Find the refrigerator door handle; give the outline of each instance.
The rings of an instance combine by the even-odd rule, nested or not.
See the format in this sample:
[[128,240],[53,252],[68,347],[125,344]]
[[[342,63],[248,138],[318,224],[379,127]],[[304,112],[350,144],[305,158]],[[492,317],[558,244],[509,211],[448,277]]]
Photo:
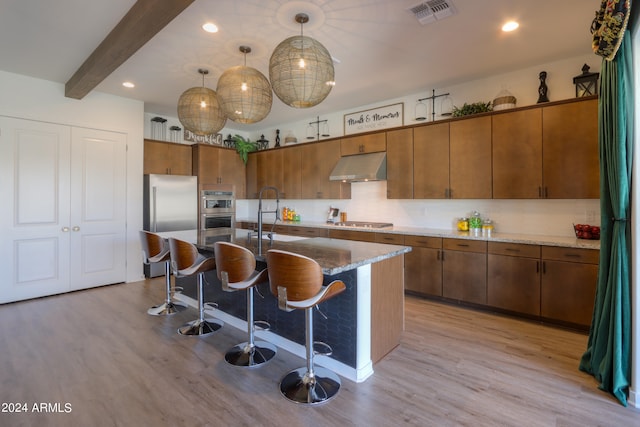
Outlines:
[[152,190],[152,206],[151,204],[152,212],[152,223],[151,228],[153,232],[157,232],[157,217],[156,215],[157,211],[156,207],[157,197],[156,193],[157,191],[157,187],[153,185]]

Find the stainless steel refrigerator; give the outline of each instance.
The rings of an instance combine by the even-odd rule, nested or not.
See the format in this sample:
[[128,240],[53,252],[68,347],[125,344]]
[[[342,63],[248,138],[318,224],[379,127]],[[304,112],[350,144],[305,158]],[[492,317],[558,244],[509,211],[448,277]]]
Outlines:
[[[152,232],[165,232],[197,229],[198,201],[198,185],[196,176],[164,175],[149,174],[144,176],[143,215],[143,229]],[[146,277],[155,277],[164,275],[164,266],[159,264],[149,266],[145,265],[144,269]]]

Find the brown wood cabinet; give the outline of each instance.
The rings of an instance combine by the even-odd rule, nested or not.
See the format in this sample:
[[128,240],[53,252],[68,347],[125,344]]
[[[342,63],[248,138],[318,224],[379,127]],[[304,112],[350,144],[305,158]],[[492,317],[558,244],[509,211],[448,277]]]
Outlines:
[[543,184],[542,179],[542,108],[532,108],[518,111],[493,114],[492,119],[492,127],[493,143],[492,147],[493,167],[493,199],[532,199],[542,197]]
[[414,127],[413,143],[414,147],[413,170],[413,199],[439,199],[448,198],[449,192],[449,122]]
[[450,122],[449,193],[448,198],[457,199],[491,199],[492,195],[491,122],[491,115],[455,121]]
[[536,316],[540,316],[540,283],[541,273],[540,246],[500,242],[488,242],[487,277],[487,305],[518,313]]
[[193,174],[198,176],[199,185],[222,184],[233,185],[235,190],[236,198],[243,199],[246,197],[246,180],[245,165],[237,152],[233,149],[203,144],[198,144],[193,146],[192,154],[193,168]]
[[356,230],[345,229],[329,228],[329,238],[360,241],[371,242],[375,242],[375,232],[356,231]]
[[341,155],[345,156],[357,154],[386,151],[386,132],[375,132],[377,133],[372,133],[342,138],[340,147]]
[[302,147],[298,146],[291,146],[280,150],[282,155],[282,187],[278,187],[281,199],[301,199],[302,189],[302,179],[300,167]]
[[421,236],[405,235],[404,244],[412,247],[412,251],[405,254],[405,289],[410,292],[422,295],[442,297],[442,238]]
[[[258,199],[260,189],[266,186],[272,186],[282,190],[283,188],[283,149],[274,149],[249,153],[246,169],[247,189],[246,195],[248,199]],[[263,198],[268,199],[275,199],[275,192],[268,191],[263,194]]]
[[328,229],[325,228],[309,227],[293,225],[288,225],[276,224],[274,231],[277,233],[295,236],[308,237],[310,238],[315,237],[328,237]]
[[162,174],[185,175],[192,175],[192,149],[190,145],[144,139],[143,170],[143,174]]
[[443,297],[464,302],[486,305],[487,301],[487,241],[443,238]]
[[599,167],[597,98],[584,101],[564,103],[542,108],[543,130],[542,134],[543,146],[543,171],[544,193],[545,198],[560,199],[594,199],[599,198]]
[[387,199],[413,199],[413,150],[413,128],[405,128],[386,132],[387,148]]
[[542,246],[541,311],[541,317],[587,327],[591,324],[597,282],[599,251],[587,249]]
[[351,198],[351,184],[338,181],[330,181],[329,177],[340,157],[340,140],[332,140],[332,141],[312,143],[301,146],[301,159],[300,163],[301,173],[301,199],[347,199]]

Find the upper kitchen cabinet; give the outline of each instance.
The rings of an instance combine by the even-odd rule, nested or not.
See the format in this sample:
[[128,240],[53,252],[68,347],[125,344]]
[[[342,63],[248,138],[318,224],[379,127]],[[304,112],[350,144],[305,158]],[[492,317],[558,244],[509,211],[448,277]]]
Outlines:
[[144,151],[143,174],[162,174],[185,175],[192,175],[192,152],[190,145],[181,144],[144,139]]
[[448,198],[457,199],[492,199],[491,119],[490,114],[485,116],[454,121],[450,122],[449,155],[449,185]]
[[301,147],[301,199],[351,199],[351,184],[338,181],[329,181],[330,174],[340,157],[340,146],[341,142],[338,140],[306,144]]
[[[284,149],[278,149],[276,150],[266,150],[249,153],[249,159],[247,162],[247,198],[252,199],[257,199],[261,188],[266,187],[275,187],[282,192],[283,174],[282,162]],[[274,191],[268,191],[262,196],[267,199],[275,199],[276,195]]]
[[492,117],[492,128],[493,144],[492,148],[493,164],[493,199],[530,199],[542,197],[543,193],[542,174],[542,109],[535,108],[495,114]]
[[418,199],[440,199],[447,198],[449,194],[449,122],[415,127],[413,131],[413,152],[414,156],[412,165],[413,173],[413,198]]
[[387,132],[386,138],[387,142],[387,199],[413,199],[413,177],[414,173],[413,168],[413,128],[406,128]]
[[341,138],[340,151],[342,156],[375,152],[386,151],[386,132],[375,132],[377,133],[372,133],[349,137]]
[[597,98],[584,101],[572,102],[543,107],[542,112],[543,167],[544,197],[555,199],[599,199],[599,167]]
[[281,149],[283,178],[281,190],[281,198],[286,199],[300,199],[302,192],[302,177],[301,166],[303,147],[305,146],[296,146],[292,146]]
[[246,197],[246,185],[245,166],[237,152],[232,149],[203,144],[198,144],[193,146],[192,154],[193,156],[193,174],[198,176],[199,185],[208,184],[226,184],[234,186],[236,198],[243,199]]

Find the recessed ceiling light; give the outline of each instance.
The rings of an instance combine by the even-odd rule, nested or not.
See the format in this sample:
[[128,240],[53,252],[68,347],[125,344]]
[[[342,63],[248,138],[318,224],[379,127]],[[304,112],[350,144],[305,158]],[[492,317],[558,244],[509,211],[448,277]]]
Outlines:
[[502,27],[502,31],[506,32],[510,32],[515,30],[519,27],[519,23],[515,21],[507,21]]
[[131,82],[127,81],[126,81],[122,83],[123,86],[127,88],[134,88],[135,86],[135,84]]
[[218,32],[218,28],[215,24],[211,23],[205,23],[202,27],[204,30],[210,33],[214,33]]

